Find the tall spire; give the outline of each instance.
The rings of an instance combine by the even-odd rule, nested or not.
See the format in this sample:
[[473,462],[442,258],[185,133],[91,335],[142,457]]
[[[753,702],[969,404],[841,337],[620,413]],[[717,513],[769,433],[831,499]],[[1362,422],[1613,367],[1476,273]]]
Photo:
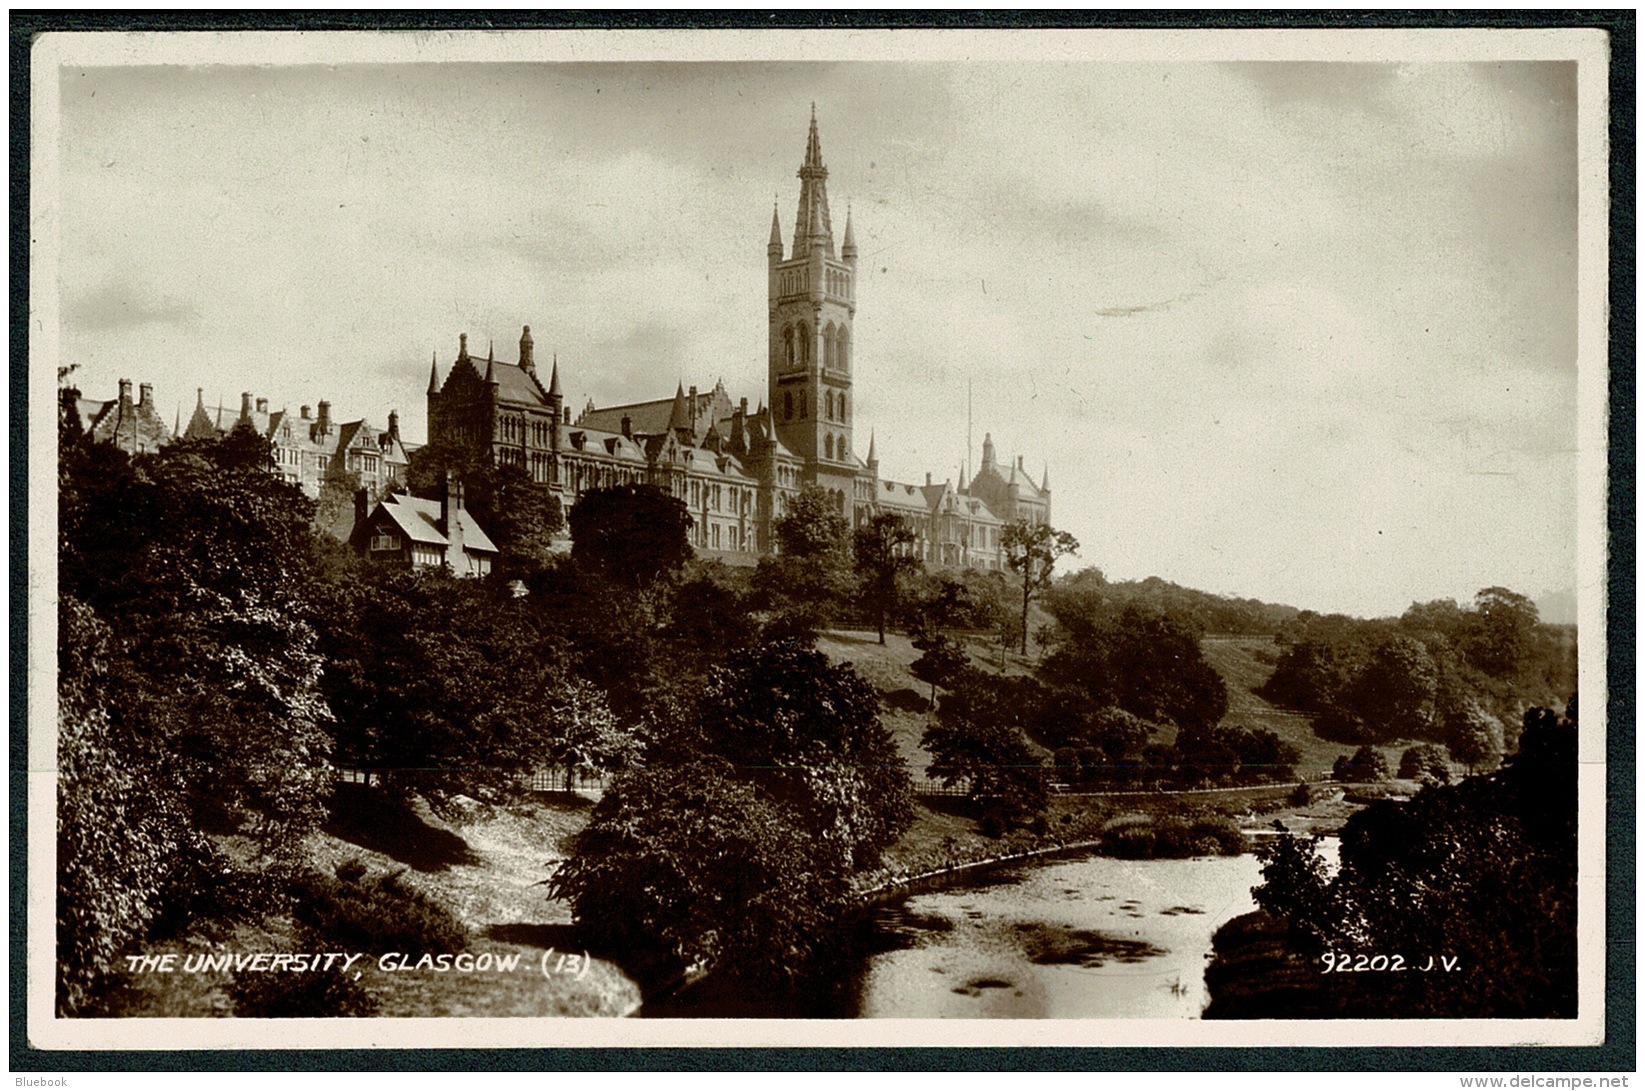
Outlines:
[[437,352],[431,356],[431,370],[428,391],[429,394],[434,394],[438,392],[439,388],[437,365]]
[[1049,492],[1049,475],[1048,462],[1044,469],[1041,487],[1041,491],[1047,493]]
[[869,447],[866,462],[870,467],[877,463],[876,442],[875,430],[871,430],[870,446]]
[[550,397],[561,397],[561,392],[560,382],[557,365],[557,351],[553,356],[550,387],[548,393]]
[[792,258],[806,256],[813,249],[819,249],[829,257],[835,256],[826,190],[827,169],[822,161],[815,109],[813,104],[805,158],[797,176],[802,182],[797,213]]
[[858,253],[853,233],[851,209],[848,201],[848,214],[842,242],[841,256],[843,260],[854,265],[857,259]]
[[484,379],[487,383],[495,383],[494,368],[494,343],[488,346],[487,368]]
[[768,255],[775,261],[781,259],[783,246],[777,202],[777,198],[774,196],[773,210],[770,235],[768,245]]

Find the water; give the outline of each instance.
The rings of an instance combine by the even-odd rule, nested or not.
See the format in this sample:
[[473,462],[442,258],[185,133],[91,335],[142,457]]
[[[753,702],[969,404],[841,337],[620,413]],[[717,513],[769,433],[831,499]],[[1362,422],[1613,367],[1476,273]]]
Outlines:
[[997,871],[962,888],[916,894],[876,909],[870,932],[873,950],[860,964],[842,1016],[916,1018],[1197,1018],[1208,1000],[1203,978],[1214,931],[1229,919],[1255,909],[1249,891],[1260,879],[1260,864],[1253,855],[1135,861],[1093,857]]

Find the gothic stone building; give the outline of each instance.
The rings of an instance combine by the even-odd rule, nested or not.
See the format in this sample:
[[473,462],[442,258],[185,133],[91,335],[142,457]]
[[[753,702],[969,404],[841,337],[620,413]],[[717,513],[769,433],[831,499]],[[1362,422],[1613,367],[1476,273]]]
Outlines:
[[813,112],[800,177],[800,193],[791,246],[786,253],[775,208],[767,247],[769,323],[766,402],[751,412],[746,396],[734,402],[719,382],[708,392],[678,387],[673,397],[600,408],[589,404],[574,418],[564,403],[556,358],[545,386],[538,369],[529,325],[521,334],[517,363],[472,355],[462,334],[456,358],[442,382],[436,356],[428,389],[429,441],[487,450],[495,465],[519,465],[569,507],[588,489],[627,483],[651,483],[685,501],[694,519],[695,547],[711,555],[752,556],[775,549],[774,524],[801,487],[818,486],[858,525],[882,510],[903,515],[919,536],[918,552],[929,564],[950,567],[1002,568],[1001,529],[1014,521],[1050,521],[1048,475],[1036,486],[1019,459],[1003,466],[997,462],[991,437],[985,438],[980,469],[971,481],[911,484],[882,479],[872,436],[866,460],[855,455],[853,377],[858,255],[849,214],[836,251],[816,118]]

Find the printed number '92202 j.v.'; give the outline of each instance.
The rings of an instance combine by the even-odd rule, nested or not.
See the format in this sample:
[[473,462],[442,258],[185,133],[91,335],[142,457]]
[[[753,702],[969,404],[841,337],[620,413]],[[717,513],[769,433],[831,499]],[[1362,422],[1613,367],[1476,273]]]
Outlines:
[[1322,972],[1403,972],[1413,970],[1421,972],[1451,972],[1460,969],[1460,957],[1448,955],[1436,956],[1430,955],[1423,959],[1412,961],[1401,955],[1340,954],[1333,952],[1328,952],[1321,956]]

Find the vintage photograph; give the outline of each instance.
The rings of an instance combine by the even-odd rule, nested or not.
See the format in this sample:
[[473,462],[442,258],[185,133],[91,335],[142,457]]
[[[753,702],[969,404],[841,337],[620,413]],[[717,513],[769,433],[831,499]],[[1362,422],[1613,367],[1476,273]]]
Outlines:
[[1262,33],[775,33],[56,34],[35,47],[32,94],[29,1038],[42,1048],[399,1044],[1247,1044],[1258,1019],[1267,1044],[1598,1043],[1604,978],[1606,39],[1599,31]]

